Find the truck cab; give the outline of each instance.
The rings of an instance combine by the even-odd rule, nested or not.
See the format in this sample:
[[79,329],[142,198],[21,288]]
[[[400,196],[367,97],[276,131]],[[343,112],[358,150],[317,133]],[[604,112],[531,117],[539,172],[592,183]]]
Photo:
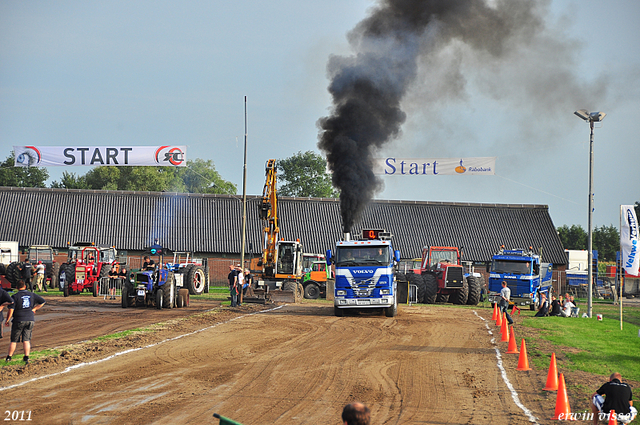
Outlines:
[[534,310],[538,308],[541,294],[545,294],[549,300],[552,287],[552,263],[542,263],[539,255],[533,253],[531,248],[527,251],[520,249],[505,250],[503,246],[499,252],[492,257],[491,263],[487,266],[489,274],[489,302],[494,303],[500,302],[501,282],[506,281],[511,293],[511,302],[517,305],[524,306],[529,305],[530,309]]
[[395,265],[400,259],[400,252],[393,249],[389,234],[380,230],[364,230],[362,240],[346,240],[337,242],[335,252],[327,251],[327,264],[335,264],[335,283],[334,312],[336,316],[343,316],[345,311],[349,309],[368,309],[375,308],[382,309],[387,317],[394,317],[397,313],[397,286],[395,274]]

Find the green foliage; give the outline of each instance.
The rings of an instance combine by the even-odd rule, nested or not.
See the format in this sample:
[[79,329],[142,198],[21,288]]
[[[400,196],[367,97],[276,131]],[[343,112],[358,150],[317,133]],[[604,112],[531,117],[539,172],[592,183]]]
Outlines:
[[288,158],[278,161],[279,179],[280,182],[279,193],[284,196],[334,198],[338,196],[337,192],[334,188],[331,181],[331,177],[326,171],[326,160],[320,155],[311,151],[304,152],[299,152]]
[[115,190],[190,193],[236,194],[236,184],[223,180],[220,176],[211,160],[196,159],[187,161],[187,167],[155,167],[143,166],[127,167],[103,166],[92,169],[83,176],[77,176],[73,173],[64,172],[60,182],[54,182],[50,187],[73,189]]
[[616,252],[619,251],[620,241],[620,235],[618,229],[612,225],[608,226],[595,227],[593,234],[593,247],[598,250],[599,261],[615,261],[616,257]]
[[15,159],[13,150],[8,157],[0,165],[0,186],[15,187],[40,187],[44,188],[46,180],[49,178],[49,174],[46,168],[38,167],[14,167],[14,161]]
[[564,248],[571,250],[583,250],[587,249],[588,241],[588,235],[586,231],[579,225],[573,225],[569,228],[566,224],[557,229],[560,239]]

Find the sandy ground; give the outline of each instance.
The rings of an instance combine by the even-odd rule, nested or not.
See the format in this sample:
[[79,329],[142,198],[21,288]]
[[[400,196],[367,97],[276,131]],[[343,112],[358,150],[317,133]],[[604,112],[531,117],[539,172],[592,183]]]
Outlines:
[[[281,306],[276,310],[255,305],[217,308],[214,302],[194,302],[190,308],[158,311],[153,309],[121,309],[117,303],[98,300],[85,307],[63,300],[50,303],[38,318],[33,345],[38,349],[66,345],[61,357],[33,362],[27,366],[7,366],[0,371],[3,420],[10,411],[30,411],[33,424],[186,424],[217,423],[212,414],[216,412],[245,424],[338,424],[343,405],[356,399],[365,402],[372,410],[372,424],[522,424],[533,423],[515,403],[497,365],[496,344],[504,354],[507,343],[493,342],[481,317],[490,318],[491,309],[463,309],[444,306],[403,306],[395,319],[372,314],[334,318],[331,304],[302,304]],[[541,390],[546,381],[546,371],[515,371],[519,355],[501,354],[508,377],[523,404],[541,424],[551,423],[556,398]],[[155,330],[113,341],[73,343],[114,331],[145,326],[164,320]],[[6,348],[6,337],[0,347]]]

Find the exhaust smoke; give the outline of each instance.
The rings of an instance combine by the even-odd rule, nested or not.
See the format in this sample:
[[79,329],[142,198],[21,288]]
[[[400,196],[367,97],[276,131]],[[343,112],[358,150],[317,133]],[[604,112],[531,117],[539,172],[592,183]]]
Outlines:
[[[438,53],[448,48],[463,45],[485,63],[494,66],[499,64],[499,58],[529,43],[544,27],[541,15],[548,2],[543,0],[382,0],[348,35],[348,41],[353,52],[352,56],[330,56],[327,67],[332,105],[329,116],[318,119],[319,135],[318,147],[326,154],[328,164],[333,174],[333,185],[340,190],[340,197],[343,232],[350,231],[371,199],[384,188],[382,180],[374,175],[372,168],[374,155],[386,143],[399,137],[406,115],[402,107],[403,100],[414,83],[438,88],[431,91],[434,96],[449,97],[459,96],[466,83],[459,66],[439,79],[422,81],[417,75],[438,75],[433,72],[423,72],[424,63],[437,68]],[[423,104],[434,102],[436,98],[424,98]],[[577,88],[575,84],[568,84],[567,91]],[[531,92],[541,91],[539,86]]]

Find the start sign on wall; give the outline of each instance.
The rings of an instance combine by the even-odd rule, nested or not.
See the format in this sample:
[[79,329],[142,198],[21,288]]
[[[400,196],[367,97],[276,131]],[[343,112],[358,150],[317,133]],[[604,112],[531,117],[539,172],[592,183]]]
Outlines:
[[14,146],[15,166],[19,167],[40,166],[186,166],[186,146],[102,146],[94,147],[56,146]]

